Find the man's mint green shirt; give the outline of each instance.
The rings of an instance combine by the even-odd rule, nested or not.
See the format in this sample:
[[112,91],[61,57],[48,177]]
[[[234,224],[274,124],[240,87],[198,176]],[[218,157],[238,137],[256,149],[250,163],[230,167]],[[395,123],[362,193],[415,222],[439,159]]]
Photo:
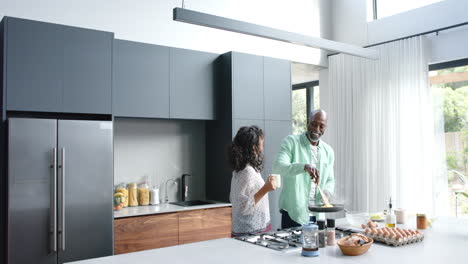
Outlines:
[[[312,154],[311,145],[305,133],[298,135],[291,135],[286,137],[283,141],[276,160],[273,167],[273,173],[280,174],[283,182],[280,200],[279,207],[287,211],[291,219],[301,224],[305,224],[309,222],[309,199],[311,188],[311,180],[309,174],[303,169],[306,164],[312,165],[314,162]],[[318,156],[319,184],[322,189],[328,191],[333,195],[334,187],[334,153],[332,148],[327,144],[321,140],[318,146]],[[320,195],[316,191],[315,198],[316,204],[321,201]]]

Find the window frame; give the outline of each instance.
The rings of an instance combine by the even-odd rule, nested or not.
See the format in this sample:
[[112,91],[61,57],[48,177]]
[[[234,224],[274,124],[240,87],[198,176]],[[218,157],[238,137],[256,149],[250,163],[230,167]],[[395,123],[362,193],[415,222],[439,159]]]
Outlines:
[[315,109],[314,104],[314,92],[315,94],[314,88],[315,86],[319,86],[319,82],[320,81],[317,80],[313,81],[301,83],[300,83],[292,85],[292,91],[296,90],[305,89],[306,89],[306,110],[307,120],[308,120],[313,109]]

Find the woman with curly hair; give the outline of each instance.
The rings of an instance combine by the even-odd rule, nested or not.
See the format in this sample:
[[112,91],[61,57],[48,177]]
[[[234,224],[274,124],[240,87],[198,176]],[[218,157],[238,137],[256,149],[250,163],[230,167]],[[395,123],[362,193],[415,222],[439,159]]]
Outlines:
[[237,133],[228,149],[228,155],[230,164],[233,171],[231,184],[230,199],[232,206],[232,236],[240,236],[245,234],[265,232],[271,230],[269,204],[267,193],[276,189],[275,179],[270,176],[265,183],[260,173],[263,169],[263,151],[264,133],[258,126],[252,126],[248,127],[241,127]]

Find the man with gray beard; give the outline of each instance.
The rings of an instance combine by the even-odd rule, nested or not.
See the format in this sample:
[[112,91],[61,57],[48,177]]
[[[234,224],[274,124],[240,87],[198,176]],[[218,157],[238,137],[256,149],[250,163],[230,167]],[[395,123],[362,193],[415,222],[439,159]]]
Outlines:
[[282,191],[280,197],[280,206],[282,217],[282,228],[286,228],[298,226],[309,223],[309,204],[321,204],[322,198],[319,192],[315,191],[317,183],[327,195],[333,194],[334,188],[334,153],[332,148],[321,139],[326,129],[328,120],[326,112],[320,109],[312,112],[307,125],[307,131],[300,135],[291,135],[286,137],[283,141],[276,160],[273,167],[273,173],[281,174],[283,181]]

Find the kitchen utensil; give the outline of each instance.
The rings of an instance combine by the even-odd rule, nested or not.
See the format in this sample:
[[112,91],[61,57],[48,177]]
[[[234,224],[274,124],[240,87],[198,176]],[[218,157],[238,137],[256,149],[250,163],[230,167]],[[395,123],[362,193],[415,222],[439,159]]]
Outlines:
[[327,196],[326,196],[318,184],[317,187],[318,191],[319,189],[320,194],[325,205],[331,205],[329,201]]
[[369,215],[367,212],[357,211],[349,211],[351,212],[346,212],[346,219],[350,225],[355,226],[360,226],[361,224],[365,224],[367,223],[369,219]]
[[342,204],[332,204],[332,207],[324,207],[323,208],[324,204],[319,204],[317,205],[313,205],[309,206],[309,210],[313,212],[322,212],[326,213],[333,212],[338,212],[344,210],[344,205]]
[[371,246],[373,243],[373,239],[371,238],[369,238],[370,242],[365,243],[361,245],[355,246],[351,246],[343,245],[343,243],[349,236],[339,239],[337,243],[340,249],[344,255],[352,256],[356,256],[361,255],[368,251],[368,250]]

